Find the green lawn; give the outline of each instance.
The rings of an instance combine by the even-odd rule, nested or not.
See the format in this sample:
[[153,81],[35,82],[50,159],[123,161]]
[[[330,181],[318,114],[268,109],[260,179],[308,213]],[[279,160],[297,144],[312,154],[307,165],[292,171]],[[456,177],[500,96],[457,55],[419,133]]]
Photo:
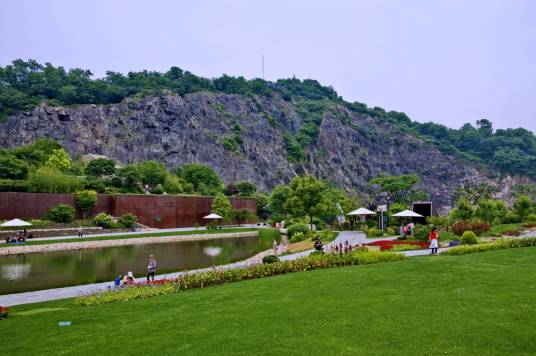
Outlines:
[[[439,256],[415,258],[404,261],[303,272],[230,284],[130,302],[78,308],[69,300],[14,307],[9,318],[0,322],[1,354],[11,355],[44,354],[197,354],[285,355],[370,354],[416,355],[431,354],[470,355],[535,355],[536,349],[536,248],[522,248],[458,256]],[[72,321],[72,326],[58,327],[58,321]]]
[[32,240],[28,240],[23,244],[6,244],[4,239],[4,243],[0,243],[0,248],[7,247],[34,245],[38,245],[58,243],[80,242],[89,241],[114,240],[121,239],[139,238],[146,237],[153,237],[176,236],[200,234],[213,234],[220,233],[241,232],[256,231],[256,228],[226,228],[228,229],[214,230],[194,230],[170,232],[163,232],[140,234],[135,234],[119,235],[83,238],[74,238],[59,240],[46,241]]

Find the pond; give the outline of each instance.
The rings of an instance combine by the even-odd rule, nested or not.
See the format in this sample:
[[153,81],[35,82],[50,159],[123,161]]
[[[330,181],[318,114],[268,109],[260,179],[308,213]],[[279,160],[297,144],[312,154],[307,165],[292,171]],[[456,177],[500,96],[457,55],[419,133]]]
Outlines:
[[117,273],[126,273],[131,270],[137,278],[146,275],[148,255],[153,254],[157,260],[157,274],[160,274],[224,264],[248,258],[270,246],[265,246],[257,236],[249,237],[225,238],[219,239],[150,244],[75,250],[0,256],[0,295],[21,292],[109,281],[113,280]]

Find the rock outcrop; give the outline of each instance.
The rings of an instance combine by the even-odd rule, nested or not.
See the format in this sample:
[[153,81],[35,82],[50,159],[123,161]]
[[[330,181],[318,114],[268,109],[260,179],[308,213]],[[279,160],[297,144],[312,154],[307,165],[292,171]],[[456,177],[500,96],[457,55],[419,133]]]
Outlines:
[[[15,115],[0,126],[0,146],[12,147],[30,143],[41,136],[55,139],[73,155],[95,154],[108,156],[124,163],[153,159],[164,162],[169,168],[192,162],[204,163],[213,167],[227,183],[248,180],[254,182],[260,190],[269,190],[278,184],[286,183],[297,174],[313,174],[318,178],[327,179],[346,190],[364,192],[368,190],[367,182],[382,172],[393,174],[417,173],[422,179],[421,188],[429,192],[435,200],[443,205],[450,204],[453,190],[462,182],[479,182],[487,179],[484,171],[469,162],[444,153],[396,125],[353,112],[341,105],[333,104],[323,112],[317,141],[304,148],[304,159],[298,163],[289,159],[284,140],[284,132],[295,136],[305,120],[297,113],[295,105],[278,97],[269,98],[211,93],[195,93],[184,96],[174,95],[126,100],[118,104],[101,106],[87,105],[71,108],[42,105],[29,112]],[[241,144],[235,150],[224,147],[224,139],[238,134],[232,129],[238,125]]]

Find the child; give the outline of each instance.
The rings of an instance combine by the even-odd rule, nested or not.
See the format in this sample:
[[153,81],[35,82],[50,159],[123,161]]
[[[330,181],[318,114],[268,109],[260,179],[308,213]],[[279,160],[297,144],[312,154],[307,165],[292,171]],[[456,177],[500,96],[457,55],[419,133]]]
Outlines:
[[123,274],[119,273],[114,280],[114,286],[118,287],[119,286],[120,286],[122,279],[122,275]]
[[431,254],[433,255],[437,254],[438,248],[438,233],[436,228],[433,228],[429,235]]

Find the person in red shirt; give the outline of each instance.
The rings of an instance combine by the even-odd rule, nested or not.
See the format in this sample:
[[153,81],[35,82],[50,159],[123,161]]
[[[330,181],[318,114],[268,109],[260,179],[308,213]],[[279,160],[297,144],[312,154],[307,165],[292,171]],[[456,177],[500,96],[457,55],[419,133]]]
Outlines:
[[433,228],[429,235],[429,237],[431,253],[433,255],[437,254],[438,248],[438,237],[439,239],[438,233],[436,228]]

